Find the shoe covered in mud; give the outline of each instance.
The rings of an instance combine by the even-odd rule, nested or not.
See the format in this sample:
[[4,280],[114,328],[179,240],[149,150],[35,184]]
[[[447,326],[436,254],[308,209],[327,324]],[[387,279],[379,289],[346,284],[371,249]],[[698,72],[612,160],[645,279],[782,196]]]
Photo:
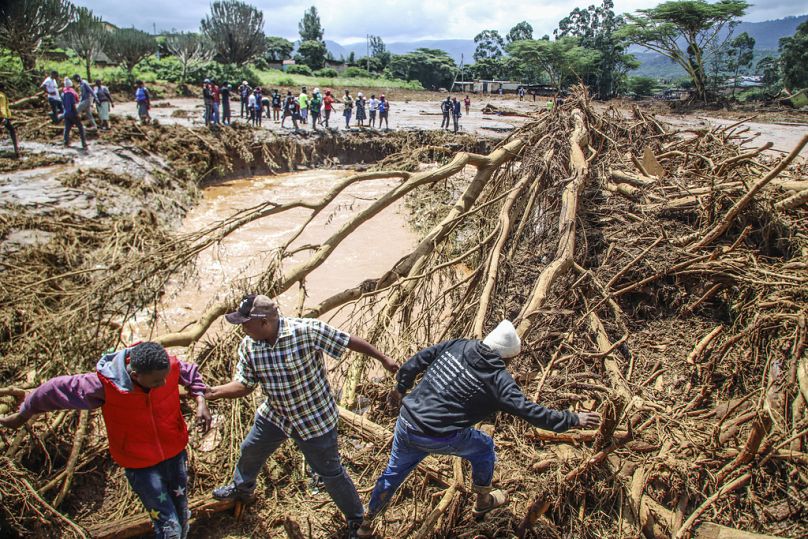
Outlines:
[[226,501],[241,501],[242,503],[249,504],[253,503],[257,497],[254,493],[246,493],[238,491],[234,483],[228,483],[230,484],[214,489],[212,492],[213,497],[219,500]]

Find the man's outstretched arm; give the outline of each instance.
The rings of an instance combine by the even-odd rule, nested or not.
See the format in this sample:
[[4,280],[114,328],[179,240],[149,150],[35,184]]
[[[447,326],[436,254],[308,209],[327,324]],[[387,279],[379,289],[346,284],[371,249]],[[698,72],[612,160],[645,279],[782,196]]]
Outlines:
[[395,360],[378,350],[377,348],[360,337],[352,335],[347,345],[347,348],[355,352],[365,354],[378,360],[386,370],[392,373],[396,373],[399,368]]
[[34,390],[28,393],[17,390],[10,393],[17,399],[17,404],[21,406],[20,410],[16,413],[0,418],[0,426],[13,429],[21,427],[35,414],[66,409],[84,409],[88,410],[100,407],[104,402],[104,393],[103,386],[95,372],[87,374],[60,376],[47,381]]
[[206,400],[210,401],[222,399],[237,399],[249,395],[255,388],[255,386],[248,386],[239,381],[234,380],[226,384],[215,386],[209,386],[206,390],[204,396]]

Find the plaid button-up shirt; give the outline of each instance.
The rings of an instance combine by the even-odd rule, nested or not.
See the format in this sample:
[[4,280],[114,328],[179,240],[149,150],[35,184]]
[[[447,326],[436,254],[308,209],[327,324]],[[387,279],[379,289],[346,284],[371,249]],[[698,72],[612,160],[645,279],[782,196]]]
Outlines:
[[257,341],[245,335],[238,348],[239,360],[236,369],[235,380],[251,388],[260,384],[267,400],[258,408],[260,413],[289,436],[296,435],[305,440],[323,435],[336,427],[338,420],[337,406],[327,378],[322,352],[339,359],[346,348],[350,339],[349,335],[318,320],[280,317],[278,335],[275,345],[265,341]]

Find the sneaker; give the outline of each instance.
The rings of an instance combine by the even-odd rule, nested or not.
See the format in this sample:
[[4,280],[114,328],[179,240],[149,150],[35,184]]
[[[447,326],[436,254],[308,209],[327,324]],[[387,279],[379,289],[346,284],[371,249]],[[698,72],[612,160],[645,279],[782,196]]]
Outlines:
[[364,522],[360,521],[349,521],[347,529],[348,529],[348,539],[360,539],[369,538],[373,536],[372,530],[369,525],[365,526]]
[[228,483],[230,484],[214,489],[212,492],[213,497],[219,500],[226,501],[240,501],[249,504],[254,502],[257,497],[254,493],[244,493],[238,491],[234,483]]

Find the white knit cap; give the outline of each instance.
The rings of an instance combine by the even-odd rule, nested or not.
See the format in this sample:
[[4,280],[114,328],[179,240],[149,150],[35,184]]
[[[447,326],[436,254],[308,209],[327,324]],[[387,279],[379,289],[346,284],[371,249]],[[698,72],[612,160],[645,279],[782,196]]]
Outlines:
[[511,322],[507,320],[502,320],[483,340],[484,343],[501,357],[505,359],[517,356],[521,350],[521,342],[516,330]]
[[64,80],[64,86],[67,87],[72,87],[73,85],[73,84],[72,80],[68,77],[67,76]]

